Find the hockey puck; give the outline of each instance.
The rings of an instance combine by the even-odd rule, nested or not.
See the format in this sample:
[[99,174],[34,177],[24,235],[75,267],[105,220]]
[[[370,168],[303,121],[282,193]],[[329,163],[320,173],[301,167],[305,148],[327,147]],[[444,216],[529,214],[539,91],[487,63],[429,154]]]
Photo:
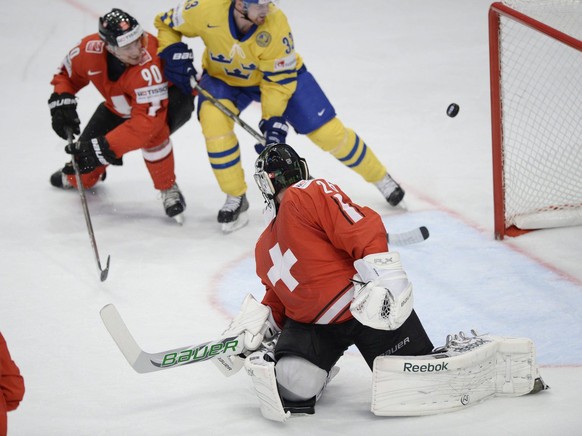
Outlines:
[[459,105],[455,103],[451,103],[448,107],[446,112],[449,117],[454,117],[458,114],[460,109]]

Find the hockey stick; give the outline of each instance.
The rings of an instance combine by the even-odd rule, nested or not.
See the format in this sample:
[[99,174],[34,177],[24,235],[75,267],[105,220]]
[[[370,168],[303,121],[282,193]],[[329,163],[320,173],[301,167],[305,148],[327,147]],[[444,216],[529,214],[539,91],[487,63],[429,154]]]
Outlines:
[[[224,105],[209,92],[200,86],[193,76],[190,81],[192,87],[194,88],[221,111],[255,138],[258,142],[264,146],[266,144],[265,139],[262,135],[255,130],[237,115]],[[389,235],[389,242],[390,242],[396,245],[408,245],[424,241],[430,236],[427,228],[423,226],[403,233]]]
[[[237,115],[217,99],[209,92],[200,86],[193,76],[190,81],[192,87],[195,89],[221,111],[255,138],[260,143],[264,146],[265,144],[265,138]],[[426,240],[429,236],[429,230],[424,226],[408,231],[400,233],[388,234],[389,242],[395,245],[402,246],[414,244]]]
[[388,243],[399,246],[404,246],[418,243],[423,241],[427,239],[430,235],[428,229],[424,226],[422,226],[417,228],[407,231],[399,233],[387,233]]
[[101,308],[100,315],[105,326],[132,368],[139,373],[145,373],[163,370],[194,363],[205,361],[219,357],[226,357],[242,353],[243,349],[243,335],[235,336],[207,342],[197,345],[184,347],[153,353],[149,353],[141,349],[131,334],[116,308],[112,303]]
[[[229,357],[241,354],[244,350],[243,341],[243,335],[224,338],[192,346],[187,346],[159,352],[149,353],[141,349],[133,337],[115,306],[111,303],[101,308],[100,315],[105,326],[130,365],[138,373],[152,372],[213,359],[213,363],[219,368],[224,375],[229,376],[237,372],[242,366],[241,361],[235,361]],[[424,226],[400,233],[387,234],[389,242],[395,245],[409,245],[424,241],[429,237],[428,229]]]
[[[405,232],[387,234],[388,242],[393,245],[402,246],[410,245],[422,242],[429,237],[429,232],[425,225]],[[244,362],[243,359],[239,359],[232,355],[230,356],[219,356],[211,360],[224,376],[229,377],[238,372],[242,367]]]
[[[74,156],[73,156],[71,160],[75,172],[75,176],[77,184],[77,188],[80,195],[87,228],[97,264],[100,274],[100,279],[102,282],[106,280],[108,276],[110,260],[110,256],[108,255],[105,269],[102,269],[98,251],[94,233],[91,221],[86,198],[84,187],[81,180],[80,171],[78,165]],[[71,130],[67,129],[66,133],[67,133],[68,144],[69,148],[72,148],[73,140],[73,135]]]
[[191,86],[195,89],[221,111],[250,134],[260,143],[264,146],[265,144],[265,138],[248,124],[244,121],[236,114],[223,104],[211,94],[206,90],[200,86],[193,76],[191,79]]

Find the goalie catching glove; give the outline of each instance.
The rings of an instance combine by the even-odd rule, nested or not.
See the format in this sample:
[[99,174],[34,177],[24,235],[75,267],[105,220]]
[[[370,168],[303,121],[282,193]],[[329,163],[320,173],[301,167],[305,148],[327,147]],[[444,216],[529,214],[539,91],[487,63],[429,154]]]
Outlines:
[[366,256],[354,262],[354,266],[357,272],[353,279],[355,286],[354,298],[350,306],[350,310],[353,316],[364,325],[381,330],[396,330],[403,324],[412,312],[413,304],[412,283],[410,283],[400,261],[400,255],[396,252],[386,252]]

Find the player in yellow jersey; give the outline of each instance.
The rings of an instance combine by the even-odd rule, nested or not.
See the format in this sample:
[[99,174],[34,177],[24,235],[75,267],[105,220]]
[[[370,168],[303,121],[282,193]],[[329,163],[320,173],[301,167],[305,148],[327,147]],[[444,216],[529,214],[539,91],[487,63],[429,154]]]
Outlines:
[[[159,42],[159,56],[163,59],[165,76],[186,94],[192,93],[190,81],[195,74],[192,51],[183,41],[181,37],[201,37],[205,45],[202,62],[203,72],[200,85],[237,115],[253,101],[261,101],[262,117],[259,127],[267,143],[284,143],[290,124],[298,134],[305,134],[317,145],[377,187],[392,206],[398,205],[404,196],[404,191],[388,174],[385,167],[360,137],[337,118],[334,108],[295,50],[292,33],[285,14],[269,0],[182,0],[176,7],[157,16],[155,20]],[[226,202],[218,214],[218,221],[226,232],[240,228],[248,222],[246,215],[248,204],[245,194],[247,187],[240,159],[241,152],[234,131],[234,122],[203,96],[199,95],[198,114],[205,140],[210,163],[220,187],[227,195]],[[262,145],[256,144],[257,151],[261,151]]]

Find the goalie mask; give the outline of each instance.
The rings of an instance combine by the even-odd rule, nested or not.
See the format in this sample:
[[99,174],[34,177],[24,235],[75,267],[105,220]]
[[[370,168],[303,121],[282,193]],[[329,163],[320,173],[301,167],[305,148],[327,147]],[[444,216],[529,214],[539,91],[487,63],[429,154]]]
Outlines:
[[255,163],[255,171],[254,178],[264,197],[268,200],[274,200],[281,190],[301,180],[305,180],[309,178],[309,171],[305,159],[301,158],[292,147],[286,144],[273,144],[266,147],[258,157]]

